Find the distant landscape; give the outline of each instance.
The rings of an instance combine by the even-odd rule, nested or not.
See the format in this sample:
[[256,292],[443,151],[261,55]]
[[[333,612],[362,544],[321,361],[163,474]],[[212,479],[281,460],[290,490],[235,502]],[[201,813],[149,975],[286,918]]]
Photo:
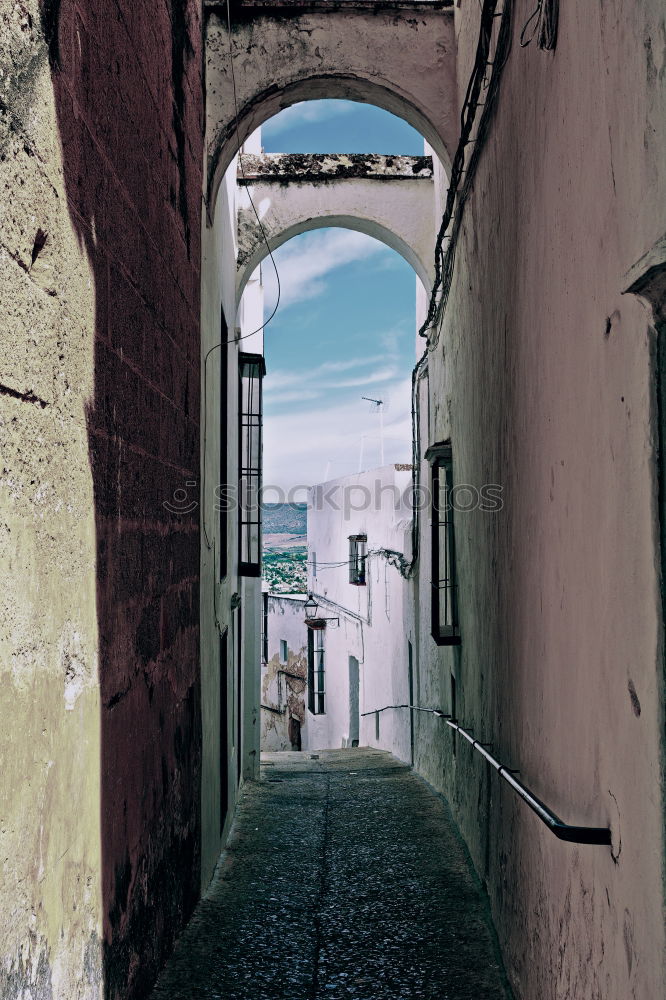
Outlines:
[[304,502],[292,504],[265,504],[263,508],[262,563],[262,577],[272,593],[305,593],[307,584],[307,506]]
[[307,535],[307,503],[265,503],[262,508],[263,514],[263,527],[264,535],[278,534]]

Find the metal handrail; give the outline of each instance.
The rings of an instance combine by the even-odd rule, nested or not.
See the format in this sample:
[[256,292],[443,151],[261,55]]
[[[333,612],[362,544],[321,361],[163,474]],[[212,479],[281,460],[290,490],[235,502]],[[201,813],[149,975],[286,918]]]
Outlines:
[[591,827],[567,824],[550,809],[537,797],[515,776],[517,772],[500,763],[486,748],[491,745],[477,740],[454,719],[448,714],[438,709],[428,708],[406,704],[384,706],[380,709],[362,713],[363,716],[376,715],[386,710],[404,708],[429,713],[444,720],[449,727],[460,734],[497,772],[532,810],[559,840],[575,843],[612,846],[611,830],[606,827]]

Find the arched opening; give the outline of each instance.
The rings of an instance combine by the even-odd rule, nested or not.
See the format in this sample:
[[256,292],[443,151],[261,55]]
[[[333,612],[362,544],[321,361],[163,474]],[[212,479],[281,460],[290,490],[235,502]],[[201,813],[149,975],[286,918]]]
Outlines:
[[258,266],[265,260],[269,253],[276,250],[297,236],[322,229],[337,228],[358,232],[377,240],[398,253],[413,269],[428,294],[430,290],[431,280],[426,260],[409,244],[397,234],[374,220],[346,215],[327,215],[316,217],[309,217],[293,224],[281,232],[259,243],[255,251],[243,265],[238,278],[238,290],[239,302],[249,279]]
[[[400,143],[366,155],[385,162],[358,177],[353,170],[342,179],[334,161],[345,157],[345,130],[332,130],[330,174],[307,179],[276,175],[264,190],[262,142],[253,125],[299,103],[313,110],[316,96],[347,98],[361,114],[378,85],[322,77],[314,90],[304,81],[270,95],[244,112],[239,99],[239,128],[227,132],[227,144],[219,162],[211,222],[202,233],[202,336],[204,412],[202,506],[202,686],[205,705],[203,744],[219,749],[204,756],[202,779],[204,827],[203,870],[211,871],[232,815],[240,782],[258,775],[262,725],[266,717],[280,729],[283,748],[380,743],[406,760],[410,757],[410,719],[384,716],[379,734],[365,712],[397,697],[406,703],[408,628],[397,627],[406,647],[386,642],[383,620],[401,621],[404,605],[402,569],[411,557],[412,410],[411,375],[417,352],[416,322],[430,287],[437,201],[445,180],[440,164],[423,155],[423,126],[405,151]],[[258,438],[244,431],[260,425],[260,413],[245,412],[245,403],[263,393],[267,408],[266,443],[293,441],[292,463],[308,429],[328,427],[340,441],[343,455],[319,456],[317,470],[298,477],[308,488],[332,479],[369,478],[380,495],[379,514],[366,507],[361,513],[366,523],[335,525],[335,554],[303,552],[301,593],[290,603],[292,623],[301,640],[277,634],[275,650],[265,627],[272,608],[260,582],[261,558],[245,558],[252,545],[260,553],[260,520],[241,499],[260,476]],[[269,284],[272,268],[268,251],[279,261],[300,241],[314,241],[302,260],[318,261],[327,232],[371,243],[380,249],[355,258],[351,268],[360,289],[367,283],[367,258],[384,261],[386,286],[358,296],[360,322],[339,318],[338,330],[354,339],[345,356],[340,333],[331,356],[322,357],[322,318],[348,297],[344,292],[304,324],[284,300],[262,336],[269,310],[262,309],[261,275]],[[359,663],[358,690],[329,691],[329,713],[312,713],[307,699],[313,691],[317,709],[321,701],[313,664],[326,654],[306,626],[302,604],[311,588],[321,604],[332,599],[331,586],[320,579],[342,569],[339,583],[353,594],[360,614],[320,612],[333,636],[333,618],[348,622],[349,642],[343,651],[345,684],[356,683],[350,658]],[[280,393],[318,403],[320,416],[290,414],[288,429],[270,430],[276,362],[271,349],[282,321],[305,335],[294,355],[278,362],[277,372],[291,371],[291,381]],[[387,308],[400,284],[409,316],[398,333],[386,323],[384,332],[400,339],[400,365],[379,340],[372,346],[366,311],[375,303]],[[352,428],[346,438],[341,431],[348,404],[330,408],[330,399],[312,399],[313,387],[334,391],[328,376],[337,373],[353,385]],[[401,109],[400,126],[423,123],[402,100],[383,97],[374,104],[387,119]],[[392,659],[383,677],[369,675],[368,656],[379,662],[383,634]],[[215,490],[237,490],[239,506],[223,510]],[[375,617],[374,633],[369,595],[374,589],[385,618]],[[235,159],[238,137],[248,137],[239,160]],[[291,158],[300,156],[296,140],[283,153]],[[250,179],[238,167],[247,159],[253,162]],[[258,386],[266,347],[266,376],[262,391]],[[367,483],[345,482],[341,489],[368,488]],[[309,279],[315,288],[322,277],[309,270]],[[281,482],[285,500],[294,481]],[[308,713],[328,717],[311,722],[308,736]],[[377,176],[394,159],[401,164]],[[244,196],[251,189],[254,207]],[[357,564],[351,585],[351,561]],[[342,626],[334,638],[346,636]]]
[[[391,701],[394,689],[407,701],[406,646],[384,649],[379,672],[379,646],[391,627],[401,630],[405,582],[397,568],[386,560],[386,552],[402,547],[408,529],[412,450],[411,375],[416,353],[415,272],[396,251],[353,228],[331,228],[322,226],[284,241],[274,256],[282,287],[282,306],[265,332],[263,529],[264,645],[261,673],[261,751],[310,750],[384,743],[408,760],[410,749],[409,720],[384,718],[379,739],[375,738],[374,721],[361,713]],[[267,316],[275,303],[275,281],[271,263],[263,263]],[[306,626],[305,595],[313,594],[321,627]]]
[[[413,436],[411,375],[419,350],[415,338],[418,314],[431,286],[436,184],[431,156],[423,156],[424,137],[394,117],[383,109],[346,101],[346,112],[327,122],[310,163],[309,126],[340,101],[308,101],[292,116],[302,124],[288,136],[276,117],[247,143],[237,173],[239,210],[237,294],[240,333],[267,358],[264,385],[263,578],[260,701],[261,751],[382,744],[408,759],[411,753],[411,718],[383,716],[380,733],[366,710],[391,701],[396,691],[402,704],[409,699],[408,648],[385,642],[389,621],[405,636],[401,618],[407,605],[405,537],[410,536]],[[324,628],[312,630],[305,624],[303,603],[308,592],[318,600]],[[341,523],[337,503],[317,507],[312,498],[332,489],[344,497]],[[258,301],[266,291],[264,318],[270,320],[263,343],[256,340]],[[365,123],[373,116],[377,122],[369,155]],[[280,275],[281,299],[277,315],[272,316],[276,298],[274,266]],[[360,664],[358,673],[334,670],[336,661]],[[372,620],[372,590],[385,617]],[[332,688],[326,694],[323,663],[328,658]],[[381,643],[393,647],[378,672]],[[362,116],[356,135],[349,123]],[[369,500],[359,507],[353,493]]]
[[378,240],[399,253],[415,271],[428,294],[433,280],[435,229],[434,190],[446,180],[441,167],[422,134],[404,120],[379,107],[353,101],[327,98],[296,103],[269,119],[250,141],[261,150],[262,156],[241,156],[239,178],[242,183],[239,214],[237,295],[239,301],[250,276],[268,254],[296,236],[322,228],[337,227],[358,231]]
[[273,86],[258,94],[246,107],[239,107],[237,118],[232,117],[215,135],[209,150],[207,177],[207,200],[209,221],[213,218],[219,183],[237,151],[255,131],[280,112],[298,103],[328,99],[341,99],[378,107],[405,121],[421,134],[434,151],[445,170],[449,170],[451,157],[442,137],[422,109],[412,102],[397,89],[368,80],[355,79],[351,77],[329,75],[324,77],[311,77],[292,82],[277,93]]

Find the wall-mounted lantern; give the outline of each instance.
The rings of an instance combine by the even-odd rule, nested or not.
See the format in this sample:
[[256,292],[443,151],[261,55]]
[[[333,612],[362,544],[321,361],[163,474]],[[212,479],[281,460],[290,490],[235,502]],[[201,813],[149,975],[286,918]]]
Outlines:
[[319,630],[325,629],[328,622],[334,622],[339,625],[339,617],[323,617],[319,615],[319,606],[315,600],[313,594],[310,592],[307,600],[304,605],[305,619],[305,623],[310,629]]
[[314,599],[312,593],[310,593],[307,600],[304,605],[305,617],[306,622],[317,617],[318,605]]

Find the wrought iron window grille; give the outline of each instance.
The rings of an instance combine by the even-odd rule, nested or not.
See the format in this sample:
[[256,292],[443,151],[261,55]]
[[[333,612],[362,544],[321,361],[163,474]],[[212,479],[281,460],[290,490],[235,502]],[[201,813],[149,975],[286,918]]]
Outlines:
[[349,537],[349,583],[356,586],[366,586],[367,539],[367,535],[353,535]]
[[308,709],[314,715],[325,714],[325,622],[323,627],[308,627]]
[[431,526],[431,634],[437,645],[456,645],[461,644],[458,611],[458,589],[456,573],[454,519],[452,500],[453,479],[452,451],[450,441],[430,447],[424,456],[431,464],[431,493],[432,499]]
[[265,364],[263,356],[258,354],[240,353],[239,359],[239,574],[245,576],[259,577],[261,573],[261,473],[262,451],[262,381],[265,374]]

